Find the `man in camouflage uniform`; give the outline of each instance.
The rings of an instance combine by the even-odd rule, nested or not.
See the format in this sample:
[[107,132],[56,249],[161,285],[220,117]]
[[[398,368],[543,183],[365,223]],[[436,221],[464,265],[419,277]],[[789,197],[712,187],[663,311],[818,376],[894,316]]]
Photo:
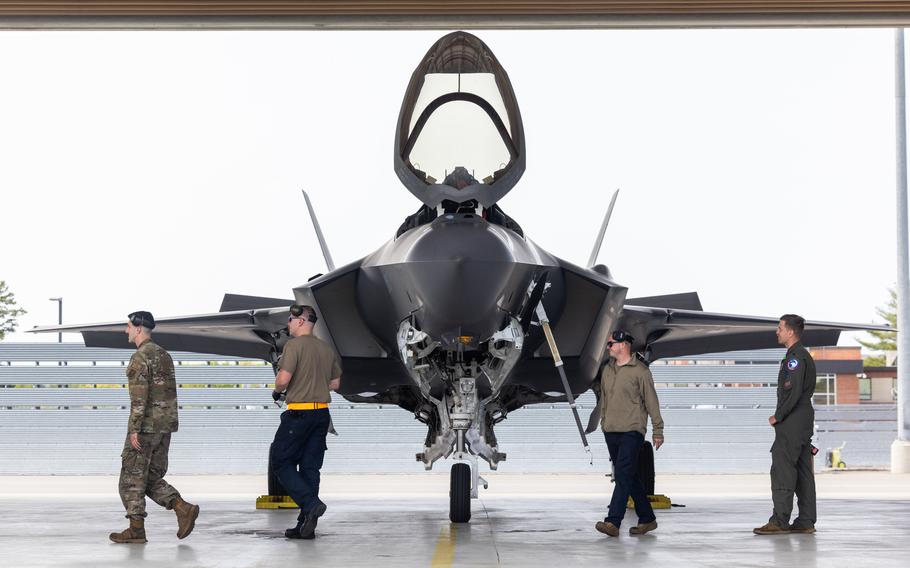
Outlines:
[[171,433],[178,430],[177,402],[174,364],[168,352],[151,341],[151,330],[156,326],[152,314],[144,310],[129,314],[126,332],[130,342],[136,344],[137,350],[131,357],[127,372],[131,405],[127,436],[121,456],[122,466],[119,483],[119,493],[130,523],[129,528],[119,533],[109,534],[114,543],[146,543],[144,520],[146,516],[145,495],[168,510],[175,510],[178,523],[177,537],[181,539],[189,535],[199,514],[199,507],[184,501],[177,490],[163,479],[167,469]]

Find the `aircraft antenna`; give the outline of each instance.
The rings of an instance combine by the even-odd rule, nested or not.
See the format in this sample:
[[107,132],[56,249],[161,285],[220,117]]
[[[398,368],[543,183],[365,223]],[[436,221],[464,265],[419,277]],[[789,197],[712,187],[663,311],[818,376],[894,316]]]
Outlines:
[[594,266],[596,262],[605,234],[608,225],[612,214],[613,210],[619,191],[618,188],[613,195],[606,213],[601,226],[587,265],[589,268]]
[[329,251],[317,218],[307,193],[305,190],[301,190],[305,199],[306,203],[313,225],[321,250],[325,260],[328,271],[330,272],[335,270],[335,266]]

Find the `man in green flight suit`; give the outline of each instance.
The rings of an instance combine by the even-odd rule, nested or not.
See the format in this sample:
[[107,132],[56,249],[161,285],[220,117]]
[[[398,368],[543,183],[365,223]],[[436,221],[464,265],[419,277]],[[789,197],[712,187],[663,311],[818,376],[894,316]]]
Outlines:
[[129,520],[129,528],[119,533],[111,533],[109,537],[115,543],[147,543],[144,527],[146,512],[145,495],[168,510],[175,510],[178,523],[177,537],[181,539],[189,535],[199,514],[199,507],[184,501],[177,490],[163,479],[168,467],[168,456],[171,434],[178,430],[178,413],[175,371],[172,359],[168,352],[151,340],[151,330],[156,326],[153,315],[145,310],[129,314],[126,332],[130,343],[136,344],[137,350],[131,357],[127,372],[130,401],[130,411],[127,436],[121,456],[122,464],[119,485],[119,492]]
[[[786,356],[781,362],[778,379],[776,412],[767,419],[775,432],[775,438],[771,449],[772,463],[770,474],[774,511],[767,524],[752,531],[756,534],[765,535],[796,533],[810,534],[815,532],[816,512],[816,498],[812,439],[814,420],[812,400],[816,384],[816,371],[814,359],[800,342],[805,322],[801,316],[786,313],[780,319],[776,333],[778,342],[787,348]],[[789,522],[793,507],[794,492],[797,496],[799,513],[792,526]]]

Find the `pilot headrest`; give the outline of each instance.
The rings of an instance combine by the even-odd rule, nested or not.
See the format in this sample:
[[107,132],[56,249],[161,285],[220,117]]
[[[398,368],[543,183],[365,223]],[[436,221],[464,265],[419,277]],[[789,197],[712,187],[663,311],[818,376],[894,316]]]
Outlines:
[[459,166],[446,176],[442,183],[456,189],[462,189],[479,183],[469,171],[465,167]]

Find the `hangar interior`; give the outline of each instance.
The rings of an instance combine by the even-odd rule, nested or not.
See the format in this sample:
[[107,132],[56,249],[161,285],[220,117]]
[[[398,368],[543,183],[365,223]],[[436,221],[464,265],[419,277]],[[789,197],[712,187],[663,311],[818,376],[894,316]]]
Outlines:
[[[906,475],[884,476],[821,487],[823,530],[817,535],[754,539],[747,528],[763,521],[769,506],[766,494],[724,493],[716,477],[687,497],[687,507],[660,513],[661,530],[645,538],[606,541],[589,527],[602,513],[606,496],[579,482],[573,494],[554,492],[550,484],[512,495],[485,495],[475,505],[475,520],[469,525],[450,525],[445,518],[445,495],[347,494],[341,486],[317,541],[288,544],[278,535],[291,521],[291,512],[258,513],[251,510],[247,497],[200,490],[205,511],[193,540],[176,544],[166,511],[152,511],[149,547],[116,547],[103,541],[106,532],[121,514],[114,485],[92,493],[78,480],[60,493],[48,494],[41,485],[10,482],[0,496],[3,509],[0,532],[5,557],[16,566],[97,565],[197,566],[270,565],[291,555],[324,565],[470,566],[566,564],[581,565],[658,563],[664,566],[729,564],[758,567],[784,564],[874,566],[897,564],[906,554]],[[910,1],[812,1],[514,2],[362,2],[134,2],[128,1],[0,2],[0,30],[88,29],[539,29],[856,26],[905,26],[910,20]],[[115,470],[124,420],[123,355],[70,345],[52,353],[49,347],[2,345],[0,374],[0,474],[21,476],[91,474]],[[764,425],[773,392],[778,351],[710,355],[686,364],[653,367],[668,421],[668,444],[658,457],[658,475],[674,472],[765,472],[770,434]],[[233,359],[213,366],[205,356],[178,355],[184,427],[172,461],[174,473],[263,473],[263,457],[278,413],[267,401],[272,369]],[[340,401],[333,406],[340,437],[331,440],[325,473],[376,472],[375,435],[394,437],[381,455],[384,471],[419,472],[412,455],[422,435],[417,423],[401,409],[367,407]],[[565,405],[545,405],[519,411],[502,425],[499,439],[509,455],[503,470],[545,473],[589,472]],[[880,467],[895,433],[897,408],[869,377],[856,377],[856,398],[865,397],[860,379],[869,378],[869,397],[883,398],[880,404],[819,405],[817,443],[823,448],[847,442],[845,454],[852,465]],[[825,394],[843,399],[834,371],[833,392],[826,377]],[[581,398],[582,410],[591,409],[592,399]],[[601,449],[594,463],[607,463]]]

